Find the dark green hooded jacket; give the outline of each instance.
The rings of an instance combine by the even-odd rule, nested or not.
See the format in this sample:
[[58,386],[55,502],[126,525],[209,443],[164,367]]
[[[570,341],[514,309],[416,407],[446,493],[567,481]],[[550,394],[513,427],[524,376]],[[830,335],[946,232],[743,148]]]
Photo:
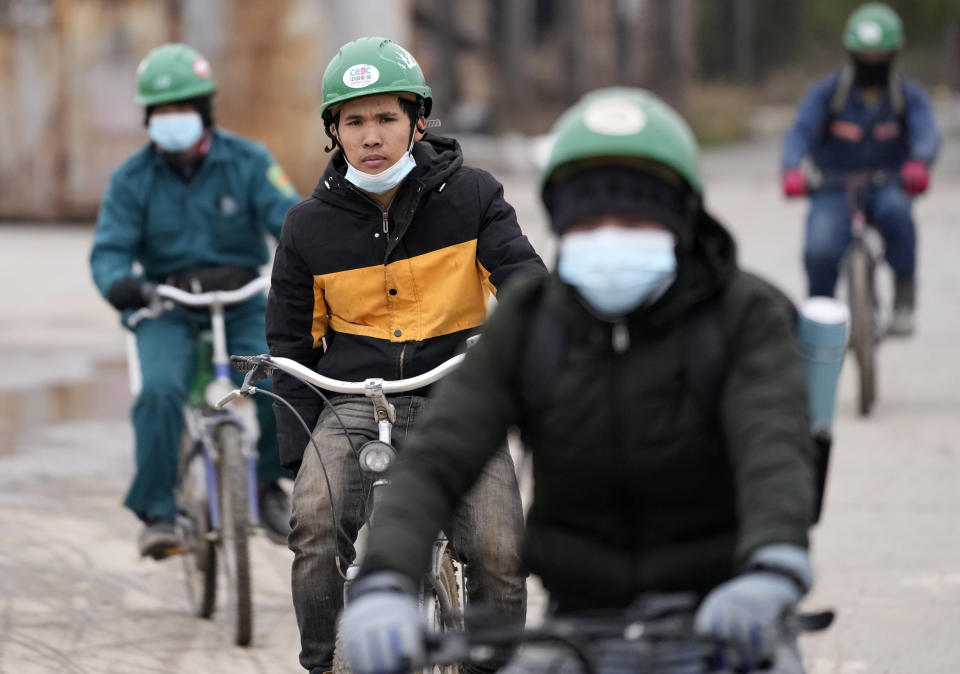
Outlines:
[[[754,549],[780,542],[806,547],[813,502],[812,452],[805,385],[788,306],[771,286],[737,268],[734,241],[718,222],[701,212],[692,249],[679,255],[677,282],[654,305],[634,311],[623,320],[630,341],[621,352],[614,348],[613,324],[595,317],[557,276],[526,279],[506,289],[481,338],[458,369],[435,389],[433,406],[403,450],[376,518],[362,574],[389,569],[416,578],[427,566],[431,542],[512,426],[519,427],[533,456],[534,492],[525,534],[524,561],[531,572],[538,574],[562,609],[624,605],[643,591],[693,591],[702,594],[737,573]],[[712,415],[693,396],[685,376],[684,319],[692,307],[719,294],[727,363],[718,408]],[[539,300],[551,303],[563,322],[567,342],[545,411],[532,416],[520,397],[522,361],[533,304]]]

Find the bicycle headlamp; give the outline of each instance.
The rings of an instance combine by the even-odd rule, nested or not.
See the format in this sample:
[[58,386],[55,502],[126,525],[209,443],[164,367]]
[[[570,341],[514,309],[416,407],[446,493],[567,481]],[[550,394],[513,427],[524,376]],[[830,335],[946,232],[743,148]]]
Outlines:
[[361,447],[359,455],[359,462],[361,467],[365,472],[373,474],[382,474],[387,470],[396,457],[396,452],[393,447],[386,443],[378,440],[374,440],[366,443]]

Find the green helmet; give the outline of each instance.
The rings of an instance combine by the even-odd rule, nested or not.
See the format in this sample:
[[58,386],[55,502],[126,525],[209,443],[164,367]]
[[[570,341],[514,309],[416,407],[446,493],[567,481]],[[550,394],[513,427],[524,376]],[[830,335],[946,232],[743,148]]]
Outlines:
[[643,89],[615,87],[595,90],[587,94],[557,120],[551,132],[554,141],[541,182],[541,191],[545,189],[560,169],[578,163],[614,159],[639,160],[665,166],[678,175],[698,194],[702,194],[703,188],[698,166],[698,145],[690,128],[677,112],[653,94]]
[[407,50],[386,38],[366,37],[344,44],[328,65],[322,78],[322,114],[332,107],[354,98],[376,94],[402,92],[415,94],[424,100],[425,116],[429,116],[432,108],[432,93],[417,62]]
[[894,10],[882,3],[867,3],[859,7],[852,13],[847,22],[844,34],[843,43],[847,50],[852,52],[875,51],[898,51],[904,46],[904,33],[901,20]]
[[203,96],[210,96],[216,92],[216,84],[212,77],[210,66],[204,57],[187,45],[168,43],[152,50],[140,63],[137,70],[138,82],[138,91],[135,100],[138,105],[151,106]]

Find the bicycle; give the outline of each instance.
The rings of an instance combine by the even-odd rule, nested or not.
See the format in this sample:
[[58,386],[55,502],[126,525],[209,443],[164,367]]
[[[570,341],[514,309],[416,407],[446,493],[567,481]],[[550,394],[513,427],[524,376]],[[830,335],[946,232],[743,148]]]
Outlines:
[[[407,392],[422,388],[438,381],[462,361],[464,354],[458,354],[422,375],[396,380],[369,378],[362,382],[347,382],[326,377],[290,359],[266,355],[252,356],[233,356],[232,361],[236,369],[248,372],[241,388],[232,391],[216,403],[219,410],[237,398],[264,393],[288,406],[296,414],[295,410],[279,396],[255,387],[256,382],[279,369],[308,385],[329,404],[328,400],[317,388],[340,394],[361,395],[371,400],[374,418],[378,426],[378,439],[365,442],[357,452],[360,468],[372,481],[367,511],[367,527],[375,516],[381,490],[389,483],[388,470],[398,454],[391,441],[392,428],[396,418],[395,409],[386,395]],[[461,629],[460,617],[465,596],[460,593],[464,569],[451,548],[445,534],[441,530],[434,541],[430,567],[422,579],[419,600],[428,624],[438,632]],[[349,674],[350,668],[342,635],[338,629],[334,651],[333,670],[334,674]],[[344,602],[346,606],[349,586],[359,572],[359,558],[343,572],[338,554],[335,562],[344,580]],[[320,450],[307,424],[297,415],[318,454]],[[456,674],[457,664],[447,664],[439,669],[446,674]],[[334,537],[339,529],[334,511]]]
[[[509,663],[503,672],[531,674],[559,672],[563,674],[598,674],[611,667],[615,671],[629,671],[639,674],[654,674],[661,667],[679,664],[682,671],[720,672],[727,671],[718,653],[732,645],[721,640],[698,635],[692,630],[697,601],[694,595],[683,593],[647,595],[623,611],[548,617],[539,627],[527,627],[517,624],[504,624],[494,612],[489,611],[466,617],[466,627],[462,631],[427,635],[426,662],[436,665],[451,662],[488,662],[499,653],[513,650],[520,646],[535,646],[532,651],[519,650],[517,658]],[[834,620],[833,610],[814,613],[795,613],[782,617],[780,628],[782,638],[794,639],[801,633],[826,629]],[[760,671],[774,663],[762,663]]]
[[[181,547],[167,551],[167,556],[180,555],[183,560],[188,599],[195,617],[212,618],[216,605],[218,558],[222,558],[228,593],[228,613],[235,644],[242,646],[251,644],[253,627],[252,589],[248,537],[259,525],[259,505],[256,485],[257,435],[253,420],[246,420],[239,415],[217,409],[214,404],[234,386],[230,380],[224,317],[225,307],[246,301],[269,286],[268,277],[260,277],[235,290],[190,293],[168,285],[156,285],[150,305],[133,313],[125,322],[131,329],[143,320],[155,318],[177,306],[210,309],[211,326],[208,334],[201,333],[200,343],[209,347],[198,350],[198,367],[187,403],[184,407],[184,435],[179,454],[175,499],[177,510],[174,526]],[[128,340],[132,389],[139,389],[135,339],[131,333]]]
[[876,400],[877,390],[877,374],[876,351],[887,330],[890,312],[881,304],[877,289],[876,270],[884,264],[884,246],[882,237],[870,223],[866,215],[865,200],[869,189],[897,183],[902,179],[897,172],[879,170],[846,174],[829,174],[812,177],[808,182],[808,191],[827,189],[843,189],[846,195],[851,224],[851,240],[844,257],[843,274],[847,282],[848,302],[851,316],[850,335],[850,347],[854,353],[858,368],[858,411],[861,417],[869,415]]

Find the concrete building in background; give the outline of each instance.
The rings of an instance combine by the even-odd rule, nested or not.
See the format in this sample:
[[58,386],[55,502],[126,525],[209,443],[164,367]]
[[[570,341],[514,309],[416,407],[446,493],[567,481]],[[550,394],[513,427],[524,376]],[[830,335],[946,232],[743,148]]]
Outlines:
[[142,110],[133,103],[136,65],[150,49],[171,40],[188,43],[209,59],[218,85],[214,114],[217,124],[268,145],[302,194],[310,191],[327,162],[327,142],[317,114],[323,68],[340,44],[362,35],[384,35],[410,48],[424,67],[445,132],[543,132],[562,109],[588,89],[615,84],[645,85],[678,104],[692,67],[692,0],[279,0],[1,0],[0,5],[0,209],[0,219],[56,220],[93,218],[112,170],[146,140]]
[[266,144],[287,170],[302,193],[308,192],[326,164],[325,138],[317,112],[323,68],[340,43],[361,35],[384,34],[404,43],[409,40],[409,9],[406,0],[27,0],[7,0],[0,7],[0,219],[90,219],[94,216],[111,170],[146,141],[142,110],[133,101],[138,61],[152,48],[169,41],[185,41],[200,50],[210,61],[219,87],[214,114],[218,124]]

